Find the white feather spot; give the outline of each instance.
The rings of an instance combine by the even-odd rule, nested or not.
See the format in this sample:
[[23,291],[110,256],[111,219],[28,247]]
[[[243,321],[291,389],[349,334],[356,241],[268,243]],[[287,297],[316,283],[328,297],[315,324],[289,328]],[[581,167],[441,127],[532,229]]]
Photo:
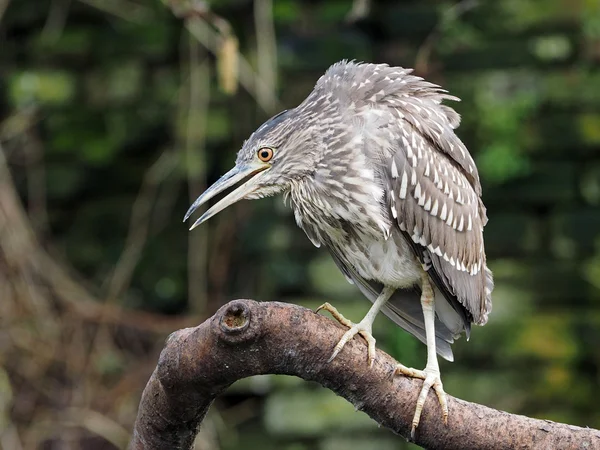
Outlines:
[[461,232],[463,231],[464,223],[464,216],[465,215],[461,214],[460,219],[460,221],[457,228],[459,232]]
[[468,215],[468,221],[467,230],[470,231],[472,230],[472,218],[470,212]]
[[451,208],[449,208],[449,212],[447,221],[446,222],[447,225],[450,226],[452,225],[453,215],[453,209]]
[[430,171],[430,165],[428,160],[427,162],[424,174],[427,177],[429,177]]
[[399,196],[402,200],[406,198],[408,179],[407,174],[405,170],[404,169],[403,174],[401,181],[401,185],[400,189]]
[[420,236],[413,234],[411,237],[411,238],[415,243],[420,244],[420,240],[421,240]]
[[391,172],[392,178],[397,178],[399,174],[398,173],[397,167],[395,161],[395,159],[392,159]]
[[431,197],[429,197],[426,202],[424,206],[424,208],[427,212],[428,211],[431,209]]
[[419,182],[418,181],[415,188],[414,195],[415,199],[420,199],[421,195],[421,186]]
[[397,212],[394,204],[393,206],[392,204],[391,208],[391,212],[394,219],[397,219]]
[[436,216],[438,211],[438,201],[439,200],[435,199],[433,206],[431,210],[431,214],[432,216]]
[[441,220],[446,220],[447,214],[447,207],[445,202],[444,201],[441,212],[440,217]]
[[411,169],[411,185],[415,186],[417,182],[416,171],[415,171]]

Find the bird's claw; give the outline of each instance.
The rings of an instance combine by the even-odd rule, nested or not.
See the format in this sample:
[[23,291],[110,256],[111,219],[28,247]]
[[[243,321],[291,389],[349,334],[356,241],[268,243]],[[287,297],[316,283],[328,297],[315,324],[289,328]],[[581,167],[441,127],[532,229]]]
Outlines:
[[335,347],[333,352],[327,362],[332,362],[343,348],[356,334],[360,334],[365,340],[368,346],[368,363],[369,367],[372,367],[376,352],[376,341],[372,334],[371,324],[360,322],[356,324],[347,319],[334,307],[328,303],[324,303],[315,311],[326,310],[341,324],[349,328],[342,337]]
[[372,336],[370,327],[365,326],[362,322],[357,324],[353,324],[346,332],[335,347],[333,353],[327,362],[331,362],[339,353],[343,348],[347,342],[351,340],[356,334],[360,334],[365,340],[368,346],[368,363],[369,367],[372,367],[376,352],[376,346],[375,348],[376,341],[374,337]]
[[438,398],[442,412],[444,424],[447,425],[449,416],[446,393],[443,389],[443,385],[441,381],[439,369],[431,369],[419,370],[407,367],[399,363],[395,370],[394,374],[399,373],[406,376],[416,378],[423,379],[423,385],[417,401],[415,412],[413,418],[411,430],[411,440],[414,441],[416,429],[420,422],[421,415],[429,390],[433,388]]

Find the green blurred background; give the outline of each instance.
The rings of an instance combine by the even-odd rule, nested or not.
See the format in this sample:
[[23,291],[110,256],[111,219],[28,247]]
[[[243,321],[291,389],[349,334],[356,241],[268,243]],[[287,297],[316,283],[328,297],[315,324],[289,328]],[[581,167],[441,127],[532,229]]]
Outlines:
[[[0,0],[0,449],[125,449],[142,391],[169,331],[200,323],[230,299],[241,297],[292,302],[314,308],[327,299],[350,318],[358,321],[370,306],[338,271],[326,252],[313,248],[279,198],[237,204],[190,234],[181,220],[192,199],[232,165],[237,150],[253,130],[276,111],[299,104],[329,65],[343,58],[411,67],[464,100],[455,106],[464,119],[458,132],[478,162],[490,220],[485,233],[488,259],[496,279],[493,313],[487,326],[474,328],[470,342],[462,339],[454,345],[455,363],[441,362],[442,377],[448,394],[515,413],[600,428],[600,4],[597,0],[409,1],[175,0]],[[197,449],[380,450],[412,447],[333,394],[314,385],[290,377],[264,376],[240,381],[215,403],[198,438]],[[378,345],[408,366],[425,367],[425,347],[381,316],[374,325]]]

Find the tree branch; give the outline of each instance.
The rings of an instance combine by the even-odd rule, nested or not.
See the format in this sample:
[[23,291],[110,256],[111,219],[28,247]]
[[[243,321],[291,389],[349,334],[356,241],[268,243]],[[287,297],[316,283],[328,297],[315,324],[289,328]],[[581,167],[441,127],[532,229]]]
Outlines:
[[[352,339],[331,363],[326,362],[333,348],[345,330],[338,324],[305,308],[283,303],[260,303],[250,300],[235,300],[222,307],[216,314],[198,327],[179,330],[170,336],[142,396],[130,449],[190,449],[200,425],[214,399],[236,380],[258,374],[286,374],[317,382],[345,398],[380,424],[405,437],[409,436],[414,409],[422,381],[401,376],[391,377],[396,361],[380,350],[372,368],[367,367],[365,343],[359,339]],[[427,399],[420,424],[417,430],[416,443],[430,449],[438,448],[468,450],[515,448],[565,449],[600,448],[600,431],[510,414],[448,396],[450,415],[448,427],[443,424],[439,405],[434,395],[430,394]]]

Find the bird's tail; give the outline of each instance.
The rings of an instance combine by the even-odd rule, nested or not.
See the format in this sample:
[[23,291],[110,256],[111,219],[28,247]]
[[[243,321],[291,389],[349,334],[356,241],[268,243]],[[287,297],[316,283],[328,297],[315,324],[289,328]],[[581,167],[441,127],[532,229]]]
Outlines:
[[[425,344],[427,344],[424,320],[422,308],[419,299],[420,293],[416,290],[398,290],[394,294],[381,310],[393,321],[402,328],[416,337]],[[436,292],[435,300],[436,310],[435,328],[436,338],[436,351],[440,356],[449,361],[453,361],[453,354],[451,345],[464,329],[464,323],[456,313],[449,305],[444,297]]]

